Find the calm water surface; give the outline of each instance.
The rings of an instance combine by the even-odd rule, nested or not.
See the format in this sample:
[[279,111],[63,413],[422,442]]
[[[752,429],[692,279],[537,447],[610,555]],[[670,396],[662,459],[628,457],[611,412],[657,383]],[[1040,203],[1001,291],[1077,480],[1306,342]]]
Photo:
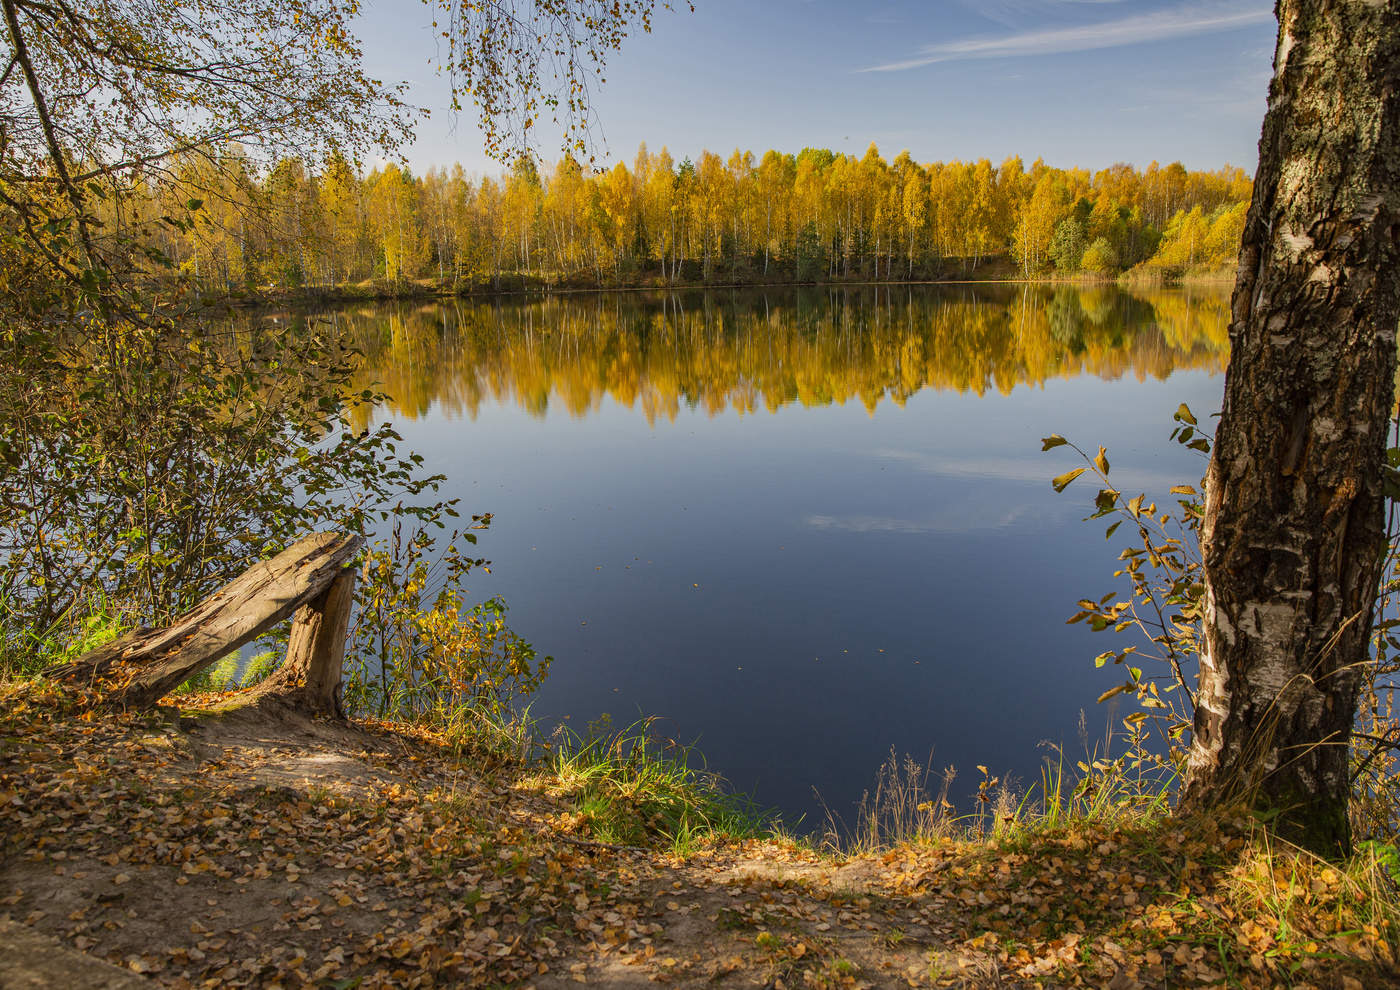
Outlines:
[[1119,487],[1163,495],[1171,484],[1199,479],[1204,462],[1168,443],[1172,412],[1184,401],[1202,416],[1219,408],[1229,301],[1222,295],[993,287],[589,295],[516,303],[357,308],[337,314],[368,354],[368,372],[395,400],[382,411],[470,511],[496,515],[479,548],[495,565],[471,590],[507,598],[513,628],[557,660],[532,712],[580,727],[607,712],[616,724],[658,714],[668,736],[697,743],[713,769],[805,828],[821,824],[823,804],[846,816],[891,749],[959,768],[970,787],[977,763],[1024,781],[1036,776],[1048,740],[1078,751],[1081,710],[1097,734],[1110,714],[1093,699],[1118,679],[1090,662],[1108,636],[1065,624],[1078,598],[1109,592],[1117,548],[1087,516],[1092,488],[1055,495],[1048,479],[1077,464],[1065,448],[1041,454],[1039,438],[1057,431],[1086,446],[1107,445]]

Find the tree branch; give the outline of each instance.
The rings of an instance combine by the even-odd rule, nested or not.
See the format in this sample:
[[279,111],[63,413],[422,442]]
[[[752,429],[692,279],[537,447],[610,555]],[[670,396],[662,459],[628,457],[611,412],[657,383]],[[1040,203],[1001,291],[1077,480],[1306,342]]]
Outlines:
[[84,213],[83,197],[80,187],[73,182],[68,170],[63,149],[58,143],[46,100],[29,56],[26,42],[19,24],[16,0],[0,0],[6,23],[14,48],[14,59],[21,67],[43,131],[53,164],[75,213],[75,218],[84,252],[90,268],[96,268],[96,256],[92,246],[90,233]]

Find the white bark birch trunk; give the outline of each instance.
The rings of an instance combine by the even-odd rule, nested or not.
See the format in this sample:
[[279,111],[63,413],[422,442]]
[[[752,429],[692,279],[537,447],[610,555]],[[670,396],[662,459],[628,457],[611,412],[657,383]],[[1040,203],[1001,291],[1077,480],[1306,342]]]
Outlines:
[[1209,469],[1202,546],[1205,565],[1205,602],[1197,709],[1183,808],[1200,809],[1238,800],[1273,814],[1283,836],[1327,855],[1348,849],[1349,741],[1380,575],[1384,530],[1381,469],[1393,399],[1400,268],[1400,0],[1281,0],[1275,73],[1260,145],[1260,162],[1240,257],[1223,412]]

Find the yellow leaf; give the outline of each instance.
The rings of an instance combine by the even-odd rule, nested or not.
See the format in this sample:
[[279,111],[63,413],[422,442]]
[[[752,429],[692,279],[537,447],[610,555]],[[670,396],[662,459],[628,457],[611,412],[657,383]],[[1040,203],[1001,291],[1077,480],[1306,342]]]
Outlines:
[[1078,468],[1056,477],[1052,481],[1052,486],[1056,492],[1061,492],[1086,470],[1083,468]]

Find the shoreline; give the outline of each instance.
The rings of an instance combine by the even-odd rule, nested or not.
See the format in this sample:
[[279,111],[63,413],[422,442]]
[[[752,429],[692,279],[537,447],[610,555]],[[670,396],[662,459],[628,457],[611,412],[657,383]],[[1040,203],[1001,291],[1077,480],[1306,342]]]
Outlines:
[[955,286],[1038,286],[1089,288],[1114,287],[1125,290],[1148,288],[1159,289],[1227,288],[1235,284],[1233,271],[1156,277],[1128,277],[1126,273],[1115,278],[1088,276],[1042,277],[1038,278],[1012,277],[999,273],[986,278],[969,277],[898,280],[860,279],[809,282],[791,281],[721,281],[650,284],[590,285],[545,282],[516,287],[453,286],[412,282],[399,284],[377,283],[340,284],[286,289],[270,287],[243,292],[194,295],[200,306],[248,309],[333,303],[416,301],[459,299],[484,300],[598,294],[734,291],[789,289],[881,288]]
[[[850,847],[800,841],[778,829],[693,828],[689,795],[671,801],[608,767],[607,778],[496,755],[478,739],[454,739],[419,726],[371,721],[332,722],[216,713],[190,699],[151,715],[93,711],[47,686],[0,682],[0,791],[7,805],[0,932],[20,932],[31,951],[0,959],[0,983],[41,978],[75,985],[98,973],[113,986],[284,985],[350,986],[515,985],[564,990],[582,983],[693,988],[741,985],[928,987],[987,985],[986,974],[1007,974],[1024,985],[1218,985],[1231,973],[1239,986],[1396,986],[1392,913],[1378,852],[1363,850],[1341,867],[1272,849],[1256,823],[1224,811],[1198,818],[1172,817],[1161,804],[1125,801],[1103,813],[1072,797],[1051,813],[980,830],[956,816]],[[598,817],[598,782],[615,784],[607,803],[617,813]],[[1296,882],[1280,895],[1273,878],[1285,870]],[[1235,919],[1229,938],[1220,936],[1221,917]]]

